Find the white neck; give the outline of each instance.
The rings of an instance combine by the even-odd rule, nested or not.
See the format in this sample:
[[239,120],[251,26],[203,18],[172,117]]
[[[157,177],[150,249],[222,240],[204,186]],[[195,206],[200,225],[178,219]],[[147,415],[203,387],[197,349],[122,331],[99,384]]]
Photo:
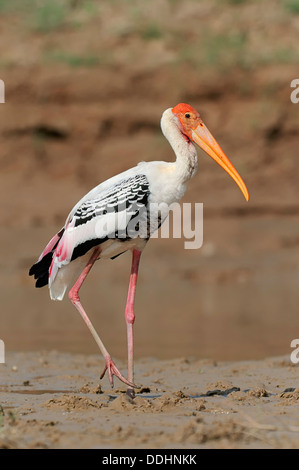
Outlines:
[[169,142],[175,153],[176,157],[176,161],[173,165],[175,166],[175,172],[182,183],[187,182],[190,178],[194,176],[197,170],[197,153],[195,147],[191,141],[187,141],[180,130],[180,124],[177,117],[172,112],[172,107],[163,112],[161,120],[161,128],[164,135]]

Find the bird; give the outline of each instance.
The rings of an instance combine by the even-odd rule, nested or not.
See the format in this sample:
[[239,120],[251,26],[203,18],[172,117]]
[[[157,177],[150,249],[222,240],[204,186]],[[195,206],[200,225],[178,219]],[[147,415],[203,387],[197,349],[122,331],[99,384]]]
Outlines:
[[[180,103],[167,109],[162,114],[160,124],[162,132],[174,151],[175,160],[170,162],[160,161],[140,162],[134,167],[112,177],[93,188],[75,205],[67,217],[64,225],[49,242],[34,265],[29,269],[29,274],[34,276],[38,289],[48,284],[51,300],[62,300],[67,290],[70,301],[78,311],[92,334],[103,356],[105,363],[104,370],[100,376],[102,380],[107,370],[109,381],[113,388],[115,376],[127,386],[127,396],[135,398],[135,390],[139,388],[134,382],[134,348],[133,327],[135,319],[134,304],[140,260],[142,252],[151,236],[161,225],[167,217],[170,205],[180,201],[186,190],[188,182],[197,173],[198,157],[195,144],[219,164],[232,178],[239,187],[248,202],[249,193],[243,180],[204,123],[198,111],[189,104]],[[80,300],[79,291],[88,274],[96,261],[102,259],[113,259],[128,251],[132,252],[131,270],[125,311],[128,357],[128,374],[126,379],[120,372],[90,320]],[[152,206],[157,209],[155,213],[153,218],[151,211]],[[162,210],[157,210],[162,205]]]

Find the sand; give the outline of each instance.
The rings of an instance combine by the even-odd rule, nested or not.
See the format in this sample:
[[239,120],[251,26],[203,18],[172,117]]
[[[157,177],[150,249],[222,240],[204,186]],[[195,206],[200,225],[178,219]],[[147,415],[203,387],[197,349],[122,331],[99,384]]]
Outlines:
[[[189,357],[166,360],[147,358],[138,360],[136,364],[136,381],[142,385],[134,400],[127,398],[124,385],[115,379],[115,389],[111,388],[107,378],[98,381],[103,363],[97,355],[67,354],[52,351],[26,353],[11,353],[1,366],[0,404],[0,449],[28,448],[57,449],[66,448],[131,449],[270,448],[299,448],[299,429],[298,414],[299,392],[298,384],[299,370],[287,357],[268,358],[262,361],[218,362],[207,360],[197,360]],[[121,370],[125,372],[125,363],[118,361]]]

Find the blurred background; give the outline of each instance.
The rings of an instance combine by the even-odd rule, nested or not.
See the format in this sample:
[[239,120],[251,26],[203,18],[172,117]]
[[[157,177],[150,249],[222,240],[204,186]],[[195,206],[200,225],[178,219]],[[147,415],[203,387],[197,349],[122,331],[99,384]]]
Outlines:
[[[190,184],[182,202],[204,202],[204,244],[200,250],[184,250],[184,240],[152,239],[143,253],[136,299],[136,357],[149,356],[164,358],[186,356],[220,359],[250,359],[290,353],[290,340],[299,337],[299,223],[298,189],[299,169],[298,141],[299,131],[299,106],[290,101],[290,82],[299,76],[299,0],[183,0],[109,0],[0,0],[0,78],[6,83],[5,104],[0,105],[0,159],[1,229],[0,287],[1,293],[0,338],[5,341],[7,351],[50,349],[76,352],[97,353],[97,347],[79,315],[67,299],[62,302],[50,301],[47,288],[35,289],[33,279],[28,277],[28,270],[49,240],[62,227],[69,210],[94,185],[144,160],[173,160],[172,150],[160,131],[160,118],[163,110],[185,101],[199,110],[203,119],[246,182],[251,198],[248,204],[235,184],[220,167],[199,150],[199,171]],[[129,252],[113,261],[97,262],[81,292],[82,302],[106,346],[114,357],[126,358],[126,331],[124,315],[131,259]]]

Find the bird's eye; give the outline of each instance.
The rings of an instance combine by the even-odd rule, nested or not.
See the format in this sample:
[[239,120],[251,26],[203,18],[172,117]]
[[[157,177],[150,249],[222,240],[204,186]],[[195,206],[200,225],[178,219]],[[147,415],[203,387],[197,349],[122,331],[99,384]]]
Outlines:
[[186,113],[185,116],[186,118],[190,118],[191,117],[189,113]]

